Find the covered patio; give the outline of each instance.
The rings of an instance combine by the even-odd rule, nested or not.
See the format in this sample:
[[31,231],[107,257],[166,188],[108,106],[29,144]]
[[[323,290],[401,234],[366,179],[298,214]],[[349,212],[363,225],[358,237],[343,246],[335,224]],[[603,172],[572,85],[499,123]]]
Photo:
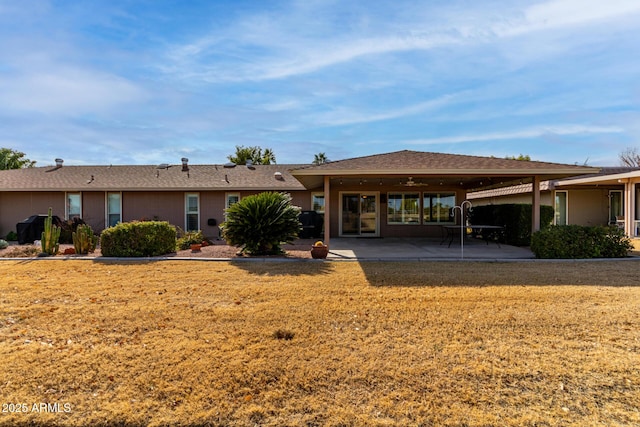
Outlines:
[[532,201],[532,231],[540,230],[540,196],[539,185],[541,181],[598,172],[599,168],[543,162],[403,150],[395,152],[330,162],[291,170],[291,174],[312,192],[315,201],[321,202],[324,216],[324,238],[326,244],[336,238],[378,238],[405,237],[438,239],[441,235],[443,226],[459,225],[470,204],[466,200],[467,192],[512,186],[516,184],[533,183]]

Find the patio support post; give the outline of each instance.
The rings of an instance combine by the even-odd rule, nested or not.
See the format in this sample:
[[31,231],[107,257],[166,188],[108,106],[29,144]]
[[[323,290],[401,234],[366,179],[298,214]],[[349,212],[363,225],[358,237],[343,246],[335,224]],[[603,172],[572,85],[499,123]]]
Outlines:
[[540,176],[533,176],[532,183],[532,233],[540,230]]
[[624,209],[623,213],[625,220],[625,232],[628,236],[633,237],[635,233],[634,227],[635,223],[635,204],[634,189],[635,185],[631,181],[631,179],[627,179],[624,183]]
[[330,236],[330,176],[324,176],[324,204],[325,202],[324,209],[324,243],[329,246]]

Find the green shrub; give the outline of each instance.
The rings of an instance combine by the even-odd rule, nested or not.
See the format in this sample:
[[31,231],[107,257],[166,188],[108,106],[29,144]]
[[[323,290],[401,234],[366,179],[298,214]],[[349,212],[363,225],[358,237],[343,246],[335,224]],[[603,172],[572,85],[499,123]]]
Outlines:
[[155,221],[147,221],[143,222],[137,222],[121,223],[113,227],[104,230],[101,234],[100,238],[102,255],[112,257],[133,257],[156,256],[167,254],[175,252],[176,242],[176,231],[174,227],[167,222]]
[[254,255],[260,255],[277,254],[282,252],[280,245],[284,242],[291,242],[297,238],[301,225],[298,219],[300,208],[291,205],[291,198],[287,193],[265,192],[259,194],[246,197],[226,210],[226,220],[221,226],[223,238],[231,245],[241,247],[241,251]]
[[616,226],[592,226],[565,225],[561,226],[551,226],[532,235],[531,249],[537,258],[552,259],[612,258],[626,257],[632,248],[631,238],[627,237],[623,230]]
[[9,241],[16,241],[18,240],[18,236],[16,232],[14,231],[10,231],[6,236],[6,240]]
[[183,234],[177,239],[176,249],[181,250],[185,250],[190,248],[191,244],[201,244],[208,241],[203,235],[202,231],[197,231],[183,232],[179,229],[179,234]]
[[[502,204],[498,205],[486,205],[473,207],[469,214],[470,224],[492,225],[505,226],[505,232],[504,230],[505,243],[517,246],[527,246],[531,244],[532,210],[532,204]],[[554,211],[552,206],[540,205],[540,220],[541,230],[550,226],[553,220]]]

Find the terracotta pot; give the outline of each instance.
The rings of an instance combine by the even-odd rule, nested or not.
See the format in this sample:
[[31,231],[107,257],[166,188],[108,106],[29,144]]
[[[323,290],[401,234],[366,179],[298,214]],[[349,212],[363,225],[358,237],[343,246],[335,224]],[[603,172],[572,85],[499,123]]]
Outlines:
[[192,252],[197,252],[201,251],[202,245],[203,244],[191,244],[190,247]]
[[312,258],[317,259],[324,259],[327,257],[328,253],[328,248],[327,244],[322,246],[312,246],[311,253]]

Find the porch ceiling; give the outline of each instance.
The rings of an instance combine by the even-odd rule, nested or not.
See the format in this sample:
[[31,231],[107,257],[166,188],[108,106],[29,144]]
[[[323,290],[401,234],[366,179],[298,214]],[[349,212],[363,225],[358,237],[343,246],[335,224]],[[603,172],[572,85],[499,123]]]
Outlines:
[[[528,184],[532,182],[532,174],[489,175],[441,175],[419,174],[395,174],[345,175],[330,175],[330,184],[332,188],[336,186],[351,186],[362,185],[368,188],[377,187],[396,187],[404,190],[413,188],[417,190],[436,189],[441,187],[452,188],[456,187],[469,191],[478,191],[505,187],[522,184]],[[323,175],[307,176],[295,176],[308,190],[323,187]],[[542,175],[542,179],[546,180],[559,179],[567,175],[560,176],[556,175]]]

